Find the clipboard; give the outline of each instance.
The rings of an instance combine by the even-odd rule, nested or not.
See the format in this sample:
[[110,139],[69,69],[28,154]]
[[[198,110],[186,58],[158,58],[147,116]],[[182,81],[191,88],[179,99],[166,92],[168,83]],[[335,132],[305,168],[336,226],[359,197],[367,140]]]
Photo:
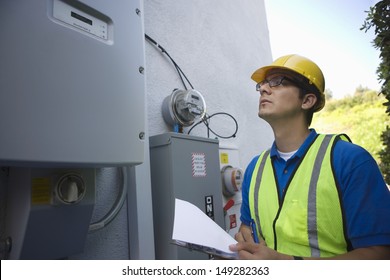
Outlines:
[[197,207],[189,202],[175,198],[175,211],[172,238],[172,243],[179,246],[217,256],[228,259],[237,259],[238,257],[237,253],[230,250],[229,245],[238,243],[238,242]]

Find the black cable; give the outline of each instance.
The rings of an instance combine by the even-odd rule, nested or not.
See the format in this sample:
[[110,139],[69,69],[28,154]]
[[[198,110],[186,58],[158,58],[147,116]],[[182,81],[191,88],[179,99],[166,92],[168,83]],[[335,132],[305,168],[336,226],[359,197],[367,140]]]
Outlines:
[[[193,129],[197,126],[202,123],[207,127],[207,137],[209,138],[211,132],[216,136],[223,139],[235,138],[238,131],[238,123],[236,119],[230,114],[225,112],[218,112],[211,115],[205,115],[204,118],[195,124],[191,127],[187,134],[190,134]],[[210,119],[217,115],[226,115],[233,119],[233,120],[235,123],[236,128],[234,133],[232,135],[228,136],[223,136],[219,134],[218,134],[210,128]]]
[[153,39],[149,36],[150,35],[145,34],[145,38],[150,42],[153,44],[163,52],[171,61],[175,67],[178,74],[185,89],[187,90],[187,87],[183,79],[183,76],[193,90],[194,88],[189,80],[185,74],[182,70],[169,54],[166,50]]
[[[235,118],[231,115],[227,113],[223,112],[219,112],[209,116],[209,115],[205,114],[205,115],[199,122],[192,126],[188,133],[189,135],[193,128],[194,128],[200,124],[203,123],[207,128],[207,136],[209,139],[210,135],[210,131],[211,132],[216,136],[223,139],[235,138],[238,130],[238,124]],[[218,115],[222,115],[226,115],[230,117],[234,120],[236,127],[235,131],[232,135],[228,136],[221,136],[211,129],[210,124],[210,119],[215,116]],[[187,87],[184,80],[185,79],[192,89],[195,89],[183,71],[165,49],[154,40],[149,35],[145,34],[145,39],[154,45],[161,50],[161,52],[165,54],[171,61],[175,67],[176,71],[177,71],[183,85],[187,91]]]

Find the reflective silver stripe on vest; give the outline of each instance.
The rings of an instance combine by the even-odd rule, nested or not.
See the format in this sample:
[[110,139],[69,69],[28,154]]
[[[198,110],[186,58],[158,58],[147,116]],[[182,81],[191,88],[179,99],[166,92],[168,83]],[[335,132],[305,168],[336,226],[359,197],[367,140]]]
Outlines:
[[309,243],[311,250],[311,257],[320,257],[320,251],[318,242],[317,219],[317,210],[316,203],[317,189],[317,185],[322,164],[323,160],[329,144],[333,136],[334,135],[326,135],[323,140],[320,147],[314,163],[312,174],[309,187],[308,200],[308,233]]
[[267,159],[270,152],[270,150],[266,150],[268,151],[265,151],[259,167],[258,170],[256,178],[255,190],[254,193],[254,202],[255,216],[257,227],[259,230],[260,236],[264,239],[262,232],[260,221],[259,211],[258,206],[259,206],[258,201],[258,195],[260,187],[261,179],[265,164]]

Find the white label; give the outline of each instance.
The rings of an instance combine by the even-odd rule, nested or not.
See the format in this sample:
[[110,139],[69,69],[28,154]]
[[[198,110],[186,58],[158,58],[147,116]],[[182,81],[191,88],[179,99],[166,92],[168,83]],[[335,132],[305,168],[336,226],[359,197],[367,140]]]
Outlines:
[[192,173],[193,177],[205,177],[206,175],[206,163],[205,154],[203,153],[192,153]]

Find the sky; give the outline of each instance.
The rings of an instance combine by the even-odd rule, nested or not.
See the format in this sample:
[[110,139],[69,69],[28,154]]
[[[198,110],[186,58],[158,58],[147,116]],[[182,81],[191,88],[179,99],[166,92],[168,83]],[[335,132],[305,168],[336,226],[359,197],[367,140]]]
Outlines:
[[347,95],[353,95],[357,87],[361,86],[376,90],[380,90],[380,83],[377,78],[376,70],[380,63],[379,52],[373,47],[372,42],[375,36],[373,27],[367,32],[360,30],[366,18],[369,7],[374,5],[379,0],[265,0],[265,6],[273,60],[283,55],[296,53],[311,59],[319,65],[325,75],[325,88],[332,92],[334,98],[341,98]]

